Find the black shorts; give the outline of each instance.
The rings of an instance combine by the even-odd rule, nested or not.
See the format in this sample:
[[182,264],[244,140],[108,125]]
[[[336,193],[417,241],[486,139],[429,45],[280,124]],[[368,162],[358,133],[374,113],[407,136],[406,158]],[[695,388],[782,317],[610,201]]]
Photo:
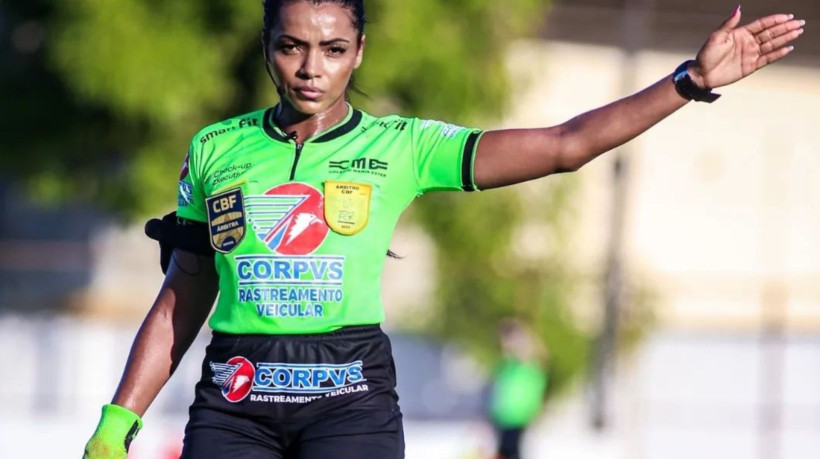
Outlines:
[[498,441],[497,457],[500,459],[519,459],[521,456],[521,444],[524,428],[501,428],[497,429]]
[[195,400],[190,409],[190,418],[185,430],[182,459],[281,459],[317,459],[321,458],[394,459],[404,457],[402,418],[395,389],[395,370],[389,338],[376,326],[356,326],[325,334],[303,335],[230,335],[215,332],[204,359],[202,377],[196,387]]

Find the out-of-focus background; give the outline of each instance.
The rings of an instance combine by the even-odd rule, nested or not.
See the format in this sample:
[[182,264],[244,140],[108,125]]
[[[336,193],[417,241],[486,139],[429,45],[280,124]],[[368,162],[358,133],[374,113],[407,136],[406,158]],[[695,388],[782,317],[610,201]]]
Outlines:
[[[743,21],[780,11],[808,20],[807,32],[787,59],[727,89],[716,104],[691,104],[641,137],[574,173],[478,194],[437,193],[418,199],[401,221],[391,248],[406,258],[387,261],[383,294],[398,367],[399,392],[406,417],[407,458],[477,459],[493,457],[493,431],[486,419],[488,386],[499,357],[498,322],[513,317],[527,324],[549,353],[547,403],[524,437],[524,458],[817,458],[820,451],[820,41],[812,26],[820,22],[820,4],[814,0],[746,0]],[[79,457],[103,404],[112,396],[132,339],[161,281],[157,246],[142,235],[142,221],[174,208],[177,176],[190,136],[209,123],[276,102],[265,73],[258,40],[262,14],[259,1],[160,2],[148,0],[18,0],[0,2],[0,78],[2,82],[0,183],[0,458]],[[657,81],[694,54],[710,32],[732,12],[736,0],[415,0],[411,2],[368,0],[367,56],[356,82],[367,96],[353,94],[354,104],[380,115],[395,112],[487,128],[553,125]],[[149,413],[130,458],[175,458],[209,331],[205,329]]]

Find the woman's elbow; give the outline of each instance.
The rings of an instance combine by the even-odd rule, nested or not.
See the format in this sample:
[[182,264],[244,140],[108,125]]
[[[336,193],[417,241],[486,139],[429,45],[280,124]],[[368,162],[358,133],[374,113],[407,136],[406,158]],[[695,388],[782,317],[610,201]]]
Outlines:
[[562,131],[559,152],[555,164],[555,169],[556,173],[565,173],[578,171],[584,165],[588,162],[587,157],[585,144],[574,136],[568,134]]
[[575,172],[579,170],[583,165],[582,163],[572,162],[566,162],[568,163],[563,163],[556,166],[555,171],[556,174],[565,173]]

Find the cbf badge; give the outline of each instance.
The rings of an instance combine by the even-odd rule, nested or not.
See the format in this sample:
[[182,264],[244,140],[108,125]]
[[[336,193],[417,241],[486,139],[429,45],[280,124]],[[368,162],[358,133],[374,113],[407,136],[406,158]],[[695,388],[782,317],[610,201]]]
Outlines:
[[208,210],[208,217],[211,236],[211,245],[218,252],[226,254],[238,246],[245,236],[245,209],[241,190],[237,188],[207,198],[206,203]]
[[327,224],[333,231],[343,235],[353,235],[361,231],[368,224],[370,200],[372,189],[371,185],[350,182],[334,181],[326,181],[324,187],[324,213]]

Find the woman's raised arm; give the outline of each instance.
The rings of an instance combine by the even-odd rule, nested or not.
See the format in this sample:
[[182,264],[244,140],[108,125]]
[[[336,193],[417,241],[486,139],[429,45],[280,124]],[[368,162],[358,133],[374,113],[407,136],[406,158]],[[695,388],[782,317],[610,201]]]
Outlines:
[[[474,180],[480,190],[514,184],[556,173],[574,171],[601,154],[627,142],[639,135],[686,104],[690,99],[679,94],[671,74],[653,85],[633,95],[578,116],[558,126],[538,129],[518,129],[491,131],[484,134],[478,144],[474,167]],[[759,69],[784,57],[793,49],[789,44],[802,33],[805,22],[785,14],[770,15],[738,28],[741,15],[739,6],[719,29],[713,32],[686,70],[693,84],[703,90],[725,86],[741,79]]]

